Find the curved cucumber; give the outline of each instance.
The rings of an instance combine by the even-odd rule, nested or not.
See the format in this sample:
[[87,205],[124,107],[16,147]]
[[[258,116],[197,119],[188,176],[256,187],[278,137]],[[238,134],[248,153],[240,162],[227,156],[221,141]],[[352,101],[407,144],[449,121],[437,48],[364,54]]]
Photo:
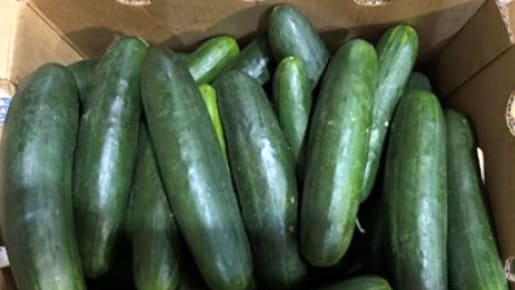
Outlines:
[[374,185],[383,149],[385,138],[388,132],[390,120],[404,89],[417,58],[418,46],[418,36],[416,31],[412,27],[405,25],[398,25],[387,30],[380,40],[377,46],[377,51],[379,59],[378,82],[374,97],[374,108],[368,148],[368,154],[362,193],[361,194],[361,201],[365,200],[369,195]]
[[366,160],[366,147],[369,137],[368,130],[370,126],[377,71],[377,57],[373,46],[363,40],[356,39],[348,42],[336,52],[329,66],[323,82],[319,99],[313,116],[307,153],[306,171],[301,216],[301,249],[304,256],[314,266],[327,266],[336,264],[343,256],[348,248],[353,235],[359,202],[360,192]]
[[406,97],[402,98],[394,116],[388,149],[385,174],[384,197],[386,202],[389,268],[392,273],[395,289],[404,290],[422,290],[447,289],[447,209],[446,142],[444,117],[438,99],[429,92],[421,90],[412,90]]
[[74,214],[80,252],[86,277],[96,277],[102,275],[108,270],[112,257],[113,247],[121,229],[126,209],[137,148],[137,134],[140,115],[139,81],[141,65],[147,50],[147,44],[136,38],[124,37],[113,44],[106,52],[96,67],[94,84],[89,95],[96,102],[91,102],[82,116],[76,154],[74,181]]
[[466,117],[462,114],[452,110],[446,110],[445,114],[447,127],[447,143],[448,187],[449,193],[448,197],[449,231],[448,243],[449,275],[449,288],[457,290],[473,289],[484,290],[490,289],[503,290],[508,290],[507,281],[504,274],[503,264],[498,253],[496,242],[491,226],[480,179],[476,155],[476,148],[472,129]]
[[314,89],[326,66],[330,56],[327,48],[316,30],[305,16],[296,7],[286,4],[274,7],[269,18],[269,22],[268,35],[271,48],[277,62],[289,56],[294,56],[299,58],[304,63],[309,82],[309,88]]
[[244,289],[252,282],[252,263],[250,250],[238,207],[237,199],[231,182],[231,178],[206,107],[196,84],[188,71],[186,64],[172,53],[163,48],[152,48],[145,61],[141,80],[142,88],[142,99],[159,169],[165,188],[179,227],[207,284],[214,289]]
[[177,252],[178,248],[179,234],[173,215],[170,209],[156,165],[154,153],[144,124],[140,124],[137,162],[132,189],[130,213],[131,223],[131,238],[133,261],[133,270],[136,287],[140,290],[170,290],[177,289],[180,281],[179,265]]
[[388,282],[384,279],[380,277],[374,276],[363,276],[354,278],[328,286],[317,289],[319,290],[392,290],[392,289]]
[[258,82],[240,71],[230,71],[221,76],[215,83],[219,96],[221,115],[227,134],[230,162],[235,183],[238,192],[243,218],[253,251],[257,274],[267,289],[288,289],[299,286],[306,274],[306,267],[299,255],[297,241],[297,224],[298,196],[293,162],[285,139],[266,95]]
[[224,155],[226,158],[226,150],[225,139],[222,125],[219,114],[216,91],[213,87],[207,84],[203,84],[199,88],[205,103],[207,107],[208,112],[217,135],[218,141],[220,145]]
[[79,93],[79,97],[82,110],[83,112],[87,106],[87,101],[88,95],[94,83],[94,74],[97,63],[98,65],[98,60],[81,60],[69,65],[68,67],[71,71],[76,81],[77,86]]
[[419,89],[423,90],[432,91],[432,86],[430,81],[428,77],[422,73],[418,72],[412,72],[410,76],[406,85],[406,91],[410,89]]
[[79,108],[78,93],[73,75],[65,67],[55,64],[48,64],[40,67],[23,83],[14,97],[8,112],[2,140],[1,182],[2,226],[3,234],[9,254],[12,270],[18,290],[85,290],[85,286],[76,241],[73,224],[71,197],[71,186],[73,162],[73,155],[78,128]]
[[228,64],[239,54],[239,48],[238,44],[234,38],[229,36],[218,36],[220,37],[215,37],[206,41],[187,57],[189,69],[195,81],[199,84],[203,84],[208,83],[215,79],[219,73],[223,71]]
[[293,57],[287,57],[280,62],[275,73],[273,86],[275,107],[277,112],[279,122],[290,147],[295,162],[299,162],[301,149],[303,147],[310,115],[312,100],[311,94],[308,85],[308,81],[304,66],[300,59]]
[[268,40],[266,36],[260,36],[255,39],[246,46],[235,60],[228,66],[226,71],[233,70],[240,70],[256,80],[262,85],[266,83],[270,78],[270,67],[272,59],[272,55],[269,46]]

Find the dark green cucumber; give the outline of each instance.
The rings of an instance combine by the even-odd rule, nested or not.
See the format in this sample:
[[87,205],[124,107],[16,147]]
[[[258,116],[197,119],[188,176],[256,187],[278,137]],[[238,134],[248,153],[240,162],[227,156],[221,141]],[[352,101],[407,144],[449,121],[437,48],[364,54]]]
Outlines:
[[317,289],[320,290],[392,290],[392,289],[388,282],[384,279],[380,277],[374,276],[363,276],[354,278],[328,286]]
[[172,213],[170,209],[156,165],[154,153],[144,124],[140,124],[137,163],[132,188],[130,213],[131,223],[130,239],[132,244],[133,268],[135,283],[139,290],[172,290],[178,287],[180,280],[178,248],[179,240],[179,233]]
[[445,121],[438,99],[428,91],[418,90],[411,90],[407,96],[401,99],[393,119],[388,148],[385,174],[384,195],[386,205],[389,269],[392,275],[394,288],[400,290],[443,290],[447,289],[447,203],[446,150]]
[[80,102],[82,110],[84,112],[88,102],[87,98],[92,86],[94,83],[94,73],[98,60],[81,60],[69,65],[69,68],[73,74],[76,81],[77,86],[79,93]]
[[226,150],[225,139],[222,125],[219,114],[216,91],[213,87],[207,84],[203,84],[199,88],[205,103],[212,123],[215,129],[219,143],[223,152],[224,156],[226,156]]
[[40,67],[23,83],[14,97],[8,112],[2,140],[1,181],[2,229],[11,264],[11,268],[18,290],[85,290],[85,286],[74,232],[71,199],[72,192],[71,187],[73,163],[73,155],[79,120],[79,98],[74,78],[71,72],[63,66],[55,64],[48,64]]
[[141,82],[142,86],[142,98],[151,138],[157,158],[158,166],[167,194],[180,229],[208,285],[213,289],[244,289],[252,282],[252,262],[249,244],[246,237],[229,171],[200,92],[183,61],[165,49],[152,48],[144,63]]
[[361,195],[361,201],[365,200],[370,194],[374,185],[381,158],[383,147],[388,130],[391,117],[403,92],[413,67],[416,61],[418,49],[418,36],[416,31],[412,27],[405,25],[398,25],[387,30],[380,40],[377,46],[377,51],[379,60],[378,81],[374,97],[374,108],[368,148],[368,154],[364,180]]
[[489,214],[486,206],[480,178],[473,132],[470,124],[464,114],[451,110],[446,110],[445,114],[447,129],[448,196],[449,232],[448,240],[449,288],[457,290],[473,289],[482,290],[492,289],[501,290],[507,290],[508,286],[504,273],[503,264],[500,258],[495,239],[490,223]]
[[308,81],[304,66],[301,60],[295,57],[287,57],[281,61],[277,68],[275,73],[273,86],[275,107],[281,127],[288,142],[295,162],[299,162],[301,150],[304,143],[310,115],[312,100],[311,94],[308,85]]
[[423,90],[432,91],[432,86],[430,81],[428,77],[422,73],[418,72],[412,72],[407,82],[406,86],[406,90],[413,89],[419,89]]
[[272,52],[277,62],[288,56],[294,56],[300,59],[304,63],[309,82],[309,88],[313,89],[316,85],[324,70],[329,60],[329,53],[327,48],[316,30],[305,16],[296,8],[287,4],[275,6],[271,13],[269,20],[268,35]]
[[366,160],[366,151],[369,135],[368,130],[371,124],[373,97],[377,74],[377,57],[374,47],[364,40],[357,39],[348,42],[336,52],[329,66],[323,82],[319,98],[312,121],[308,147],[305,180],[301,214],[301,249],[304,256],[314,266],[328,266],[336,264],[344,255],[352,239],[360,197],[360,192]]
[[262,283],[269,289],[291,289],[299,286],[306,274],[306,267],[299,254],[297,242],[297,223],[298,197],[294,166],[286,141],[266,95],[259,83],[242,72],[235,70],[223,74],[215,83],[218,94],[221,114],[227,138],[229,158],[235,183],[239,197],[244,223],[252,248],[256,272]]
[[270,67],[272,59],[272,55],[269,46],[268,40],[266,36],[260,36],[255,39],[246,46],[235,60],[227,67],[227,71],[232,70],[238,70],[242,71],[251,77],[255,79],[262,85],[266,83],[270,78],[271,74],[270,71]]
[[207,40],[188,56],[188,64],[190,72],[197,83],[202,84],[209,83],[216,78],[219,73],[222,72],[231,61],[236,58],[239,53],[239,48],[238,44],[234,38],[229,36],[219,36]]
[[74,177],[74,212],[79,248],[86,277],[96,277],[102,275],[107,271],[111,262],[113,247],[121,230],[127,204],[137,149],[137,134],[140,115],[139,81],[141,65],[147,50],[147,44],[137,38],[123,37],[110,46],[95,69],[95,83],[89,95],[96,102],[91,102],[82,116],[77,148]]

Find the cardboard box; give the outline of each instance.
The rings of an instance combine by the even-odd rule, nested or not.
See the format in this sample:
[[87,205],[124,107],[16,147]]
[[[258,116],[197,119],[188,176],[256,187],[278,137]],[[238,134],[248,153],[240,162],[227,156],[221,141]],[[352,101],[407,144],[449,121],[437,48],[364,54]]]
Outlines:
[[[509,102],[510,96],[515,96],[515,53],[513,29],[515,22],[515,3],[509,0],[500,1],[488,0],[356,0],[352,1],[330,0],[317,1],[307,0],[287,1],[265,0],[145,0],[149,5],[141,6],[141,0],[127,0],[131,5],[122,4],[114,0],[63,0],[0,0],[0,89],[12,94],[17,84],[40,64],[52,61],[66,64],[87,57],[98,57],[112,40],[123,34],[139,35],[152,43],[166,44],[180,50],[190,49],[207,37],[223,33],[237,36],[243,43],[257,33],[263,32],[266,26],[266,16],[271,6],[280,2],[294,2],[312,21],[333,50],[346,40],[357,35],[373,40],[389,25],[402,22],[412,24],[420,32],[421,46],[419,66],[430,71],[437,89],[446,104],[467,112],[471,117],[477,132],[480,146],[484,154],[486,185],[502,256],[506,260],[515,255],[515,236],[511,232],[511,225],[515,224],[515,184],[511,182],[515,167],[515,101]],[[0,279],[0,290],[14,290],[8,271]]]

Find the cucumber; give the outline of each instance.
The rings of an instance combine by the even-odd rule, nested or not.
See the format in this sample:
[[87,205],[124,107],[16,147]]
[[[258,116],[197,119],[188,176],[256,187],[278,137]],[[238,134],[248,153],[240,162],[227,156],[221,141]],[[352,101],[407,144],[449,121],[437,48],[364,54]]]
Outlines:
[[225,157],[227,158],[226,154],[226,150],[225,139],[221,121],[220,119],[218,107],[217,103],[217,99],[216,90],[211,86],[207,84],[199,86],[199,89],[206,105],[210,118],[215,130],[220,146]]
[[387,30],[380,40],[377,46],[377,50],[379,61],[378,82],[374,97],[374,108],[368,148],[368,154],[362,193],[361,194],[361,201],[365,200],[370,194],[374,185],[381,158],[383,147],[389,126],[390,120],[399,100],[402,95],[409,76],[416,61],[418,49],[418,36],[416,31],[412,27],[405,25],[397,25]]
[[392,290],[388,282],[384,279],[380,277],[374,276],[362,276],[354,278],[328,286],[317,289],[320,290]]
[[209,83],[216,78],[219,73],[223,71],[228,64],[239,54],[239,48],[238,44],[234,38],[229,36],[219,36],[207,40],[188,56],[188,64],[190,72],[197,83],[202,84]]
[[180,281],[178,248],[179,240],[179,233],[172,213],[169,206],[157,168],[152,147],[144,124],[140,124],[138,149],[137,166],[132,187],[130,214],[131,222],[131,238],[133,261],[133,269],[135,284],[139,290],[168,290],[177,289]]
[[400,290],[422,290],[447,289],[447,210],[446,141],[444,117],[438,100],[431,92],[420,90],[411,90],[409,94],[401,99],[393,119],[386,161],[384,193],[386,208],[388,243],[388,268],[392,273],[394,288]]
[[74,63],[68,66],[72,73],[76,81],[77,87],[79,92],[79,96],[81,108],[83,112],[87,106],[87,100],[89,92],[94,83],[94,74],[95,68],[98,63],[98,60],[82,60]]
[[151,138],[153,142],[159,170],[170,202],[179,227],[208,285],[213,289],[245,289],[252,281],[252,262],[250,250],[239,211],[236,195],[233,188],[228,168],[200,92],[196,84],[188,71],[186,63],[165,49],[152,48],[144,63],[141,82],[142,88],[142,98]]
[[300,59],[304,63],[309,82],[309,88],[313,89],[316,85],[324,70],[329,60],[329,52],[327,48],[316,30],[310,22],[299,10],[292,6],[287,4],[275,6],[270,14],[268,31],[268,35],[272,52],[277,62],[288,56],[294,56]]
[[432,86],[430,81],[428,77],[422,73],[418,72],[412,72],[410,76],[406,85],[406,90],[411,89],[419,89],[423,90],[432,91]]
[[310,115],[312,100],[311,94],[308,85],[308,81],[304,66],[301,60],[295,57],[287,57],[281,61],[276,70],[273,83],[274,101],[279,122],[290,147],[294,161],[299,163],[301,151],[303,146]]
[[90,103],[81,119],[76,156],[74,180],[74,214],[80,254],[86,276],[92,278],[97,277],[107,272],[112,259],[113,248],[121,230],[128,200],[137,147],[137,134],[140,115],[139,83],[140,69],[147,50],[147,44],[135,37],[124,37],[115,42],[106,52],[95,69],[95,83],[88,95],[96,101]]
[[286,141],[266,95],[259,83],[242,72],[235,70],[223,74],[215,83],[218,94],[221,114],[227,137],[229,158],[235,183],[239,197],[244,223],[252,248],[256,272],[266,289],[289,289],[298,287],[306,276],[307,269],[298,252],[297,237],[297,223],[298,197],[294,166]]
[[47,64],[40,67],[25,80],[14,97],[7,115],[2,142],[1,180],[0,178],[2,225],[3,235],[9,254],[11,268],[18,290],[86,290],[75,237],[72,217],[71,190],[73,155],[78,128],[79,108],[78,93],[73,75],[69,70],[59,64]]
[[240,70],[256,80],[262,85],[269,81],[271,74],[270,72],[271,68],[272,55],[269,46],[268,40],[266,36],[260,36],[255,39],[246,46],[235,60],[228,66],[226,71],[235,70]]
[[369,137],[368,130],[371,124],[373,97],[377,74],[377,56],[373,46],[364,40],[356,39],[348,42],[337,51],[330,64],[322,84],[320,95],[312,120],[307,156],[305,180],[301,213],[301,249],[305,258],[314,266],[328,266],[336,264],[344,255],[352,239],[360,197],[360,188],[362,184],[366,160],[366,147]]
[[484,290],[488,289],[507,290],[508,286],[504,273],[503,264],[500,258],[490,221],[480,179],[476,155],[476,146],[474,140],[474,134],[470,124],[464,114],[451,110],[445,110],[445,116],[447,127],[447,143],[448,187],[449,193],[448,198],[449,230],[448,235],[449,288],[457,290],[472,289]]

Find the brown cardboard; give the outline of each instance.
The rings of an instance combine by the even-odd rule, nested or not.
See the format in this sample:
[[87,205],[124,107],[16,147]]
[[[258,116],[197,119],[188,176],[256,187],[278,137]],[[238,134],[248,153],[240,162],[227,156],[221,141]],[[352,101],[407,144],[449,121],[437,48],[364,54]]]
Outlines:
[[[244,41],[257,30],[263,31],[267,11],[277,2],[292,2],[308,15],[333,49],[344,40],[357,35],[361,35],[373,40],[387,25],[400,22],[413,24],[420,33],[422,58],[432,65],[437,88],[446,95],[450,94],[446,102],[469,113],[478,132],[479,144],[485,153],[486,183],[495,224],[498,233],[501,252],[504,258],[515,255],[515,236],[511,235],[511,226],[515,218],[512,204],[515,188],[511,183],[510,173],[515,172],[514,137],[509,133],[504,119],[508,97],[514,88],[515,76],[511,71],[515,63],[515,52],[509,32],[515,23],[515,4],[511,1],[500,1],[503,10],[499,10],[494,0],[470,0],[392,0],[381,6],[360,6],[349,0],[328,0],[318,1],[308,0],[286,1],[219,0],[213,1],[191,0],[154,0],[148,6],[126,6],[114,0],[65,0],[58,3],[54,0],[1,0],[0,8],[0,79],[7,79],[17,83],[36,67],[45,62],[56,61],[66,64],[84,57],[98,57],[108,44],[120,34],[138,35],[154,43],[166,43],[178,49],[188,49],[206,37],[223,33],[231,34]],[[0,277],[0,290],[13,290],[9,274],[5,270]]]

